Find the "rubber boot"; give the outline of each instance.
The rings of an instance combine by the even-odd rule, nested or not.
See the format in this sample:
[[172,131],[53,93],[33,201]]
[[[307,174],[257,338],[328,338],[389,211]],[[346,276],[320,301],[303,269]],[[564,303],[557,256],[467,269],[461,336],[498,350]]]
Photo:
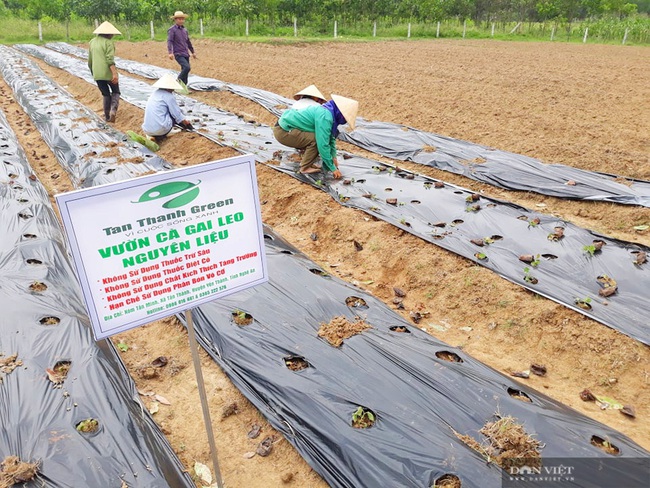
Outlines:
[[111,96],[109,95],[107,96],[103,96],[103,109],[106,122],[107,120],[108,122],[110,118],[111,104]]
[[110,110],[108,119],[108,122],[115,122],[116,115],[117,111],[119,105],[120,95],[119,93],[113,93],[110,98]]

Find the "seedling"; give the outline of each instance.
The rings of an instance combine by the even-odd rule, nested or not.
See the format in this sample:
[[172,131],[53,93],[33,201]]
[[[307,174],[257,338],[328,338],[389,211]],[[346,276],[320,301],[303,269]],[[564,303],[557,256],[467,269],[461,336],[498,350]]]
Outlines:
[[537,284],[539,280],[530,274],[531,269],[529,267],[525,267],[523,271],[524,271],[524,281],[525,281],[532,284]]
[[583,251],[593,257],[596,251],[596,249],[595,245],[591,244],[592,245],[587,245],[583,246]]
[[[538,218],[534,218],[528,222],[528,227],[535,227],[540,224],[540,219]],[[525,217],[524,218],[525,220]]]
[[234,322],[238,325],[243,326],[251,324],[253,321],[253,316],[241,310],[237,309],[231,313]]
[[477,252],[476,254],[475,252],[475,257],[479,260],[483,260],[487,259],[487,255],[483,253],[479,252]]
[[536,268],[539,265],[540,261],[540,254],[538,254],[534,257],[536,258],[530,263],[531,266]]
[[366,409],[363,407],[359,406],[356,411],[352,415],[352,426],[360,429],[364,428],[368,428],[374,425],[376,417],[374,413],[368,409]]
[[128,344],[123,341],[119,341],[121,342],[118,342],[117,347],[121,352],[127,352],[129,348]]
[[424,188],[428,190],[429,189],[433,186],[433,183],[429,182],[425,182],[424,184]]
[[76,430],[80,432],[86,433],[90,433],[98,431],[99,426],[99,422],[95,419],[90,418],[84,420],[80,422],[76,425]]
[[576,298],[574,302],[578,307],[584,310],[591,310],[591,298],[587,297],[583,298]]

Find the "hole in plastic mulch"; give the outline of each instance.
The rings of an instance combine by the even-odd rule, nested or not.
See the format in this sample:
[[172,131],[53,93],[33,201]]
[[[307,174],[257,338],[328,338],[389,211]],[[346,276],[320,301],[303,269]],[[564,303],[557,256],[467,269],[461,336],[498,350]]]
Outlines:
[[35,292],[42,292],[46,291],[48,287],[47,286],[46,284],[41,282],[36,281],[29,285],[29,290]]
[[460,219],[456,219],[452,221],[451,224],[455,226],[464,223],[464,221]]
[[558,256],[551,254],[542,254],[541,256],[546,259],[549,260],[553,260],[558,258]]
[[304,357],[295,355],[291,355],[293,356],[288,356],[283,358],[286,367],[292,371],[296,372],[301,371],[310,367],[311,365],[306,361]]
[[39,324],[49,326],[54,325],[58,325],[60,322],[60,318],[59,318],[55,316],[45,316],[39,320]]
[[66,379],[72,364],[71,360],[60,360],[55,363],[51,371],[52,372],[48,371],[51,381],[56,384],[62,384]]
[[454,191],[455,194],[461,194],[461,195],[465,193],[462,191]]
[[411,202],[409,203],[416,204],[421,204],[421,201],[417,200],[411,200]]
[[511,397],[521,401],[524,402],[532,403],[532,399],[525,393],[517,389],[510,387],[508,387],[507,391],[508,393]]
[[293,255],[294,253],[292,251],[288,250],[282,250],[281,253],[284,254]]
[[366,429],[371,427],[375,424],[377,416],[371,409],[361,406],[359,406],[352,414],[352,420],[351,424],[353,428],[360,429]]
[[503,238],[503,236],[494,234],[489,238],[494,241],[502,240]]
[[620,449],[616,446],[607,440],[595,435],[591,437],[590,443],[595,446],[599,448],[608,454],[612,455],[616,455],[620,454]]
[[32,218],[33,216],[29,214],[21,212],[21,213],[18,214],[19,218],[26,220]]
[[272,241],[274,240],[274,237],[270,235],[266,234],[264,234],[264,239],[266,239]]
[[385,188],[385,191],[388,192],[392,192],[393,190],[394,189],[387,187],[389,188]]
[[457,354],[453,352],[442,350],[444,351],[439,351],[435,353],[436,357],[443,360],[450,362],[462,363],[464,362],[462,358]]
[[362,184],[366,182],[366,180],[364,179],[359,179],[355,181],[357,182],[356,183]]
[[411,332],[407,327],[402,325],[397,325],[399,326],[393,326],[389,327],[389,330],[399,333],[411,333]]
[[366,301],[362,298],[354,296],[350,296],[345,299],[345,302],[348,307],[357,308],[368,308]]
[[311,268],[309,271],[314,274],[320,276],[326,277],[329,276],[326,272],[320,269],[315,268]]
[[232,319],[234,323],[240,326],[245,326],[250,325],[253,321],[253,316],[246,312],[240,310],[236,310],[231,313]]
[[39,265],[43,264],[43,262],[37,259],[36,259],[31,258],[26,260],[26,263],[32,265]]
[[95,435],[99,433],[102,427],[98,420],[93,418],[89,418],[80,421],[75,424],[75,429],[83,435],[90,436]]
[[444,474],[435,480],[434,484],[429,488],[463,488],[459,477],[455,475],[451,474]]
[[37,235],[28,233],[24,234],[21,236],[25,239],[36,239],[37,237]]

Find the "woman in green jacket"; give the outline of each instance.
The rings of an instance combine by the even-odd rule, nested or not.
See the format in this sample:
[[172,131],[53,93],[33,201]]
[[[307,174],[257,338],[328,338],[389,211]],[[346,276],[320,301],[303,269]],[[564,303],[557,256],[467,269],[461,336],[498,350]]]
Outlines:
[[120,95],[120,91],[118,81],[118,73],[116,68],[114,59],[115,53],[115,46],[112,39],[114,35],[121,35],[120,31],[115,28],[110,22],[103,22],[93,33],[98,35],[90,41],[89,46],[88,66],[103,96],[103,105],[104,115],[107,122],[114,122],[119,103]]
[[[358,101],[352,99],[332,94],[333,99],[320,106],[312,106],[297,110],[286,110],[279,119],[273,131],[276,139],[282,144],[303,151],[299,173],[304,174],[316,173],[325,170],[333,172],[333,177],[338,180],[342,176],[338,168],[336,148],[336,137],[339,133],[338,126],[348,124],[351,130],[354,130],[358,108]],[[320,154],[322,161],[322,169],[313,164]]]

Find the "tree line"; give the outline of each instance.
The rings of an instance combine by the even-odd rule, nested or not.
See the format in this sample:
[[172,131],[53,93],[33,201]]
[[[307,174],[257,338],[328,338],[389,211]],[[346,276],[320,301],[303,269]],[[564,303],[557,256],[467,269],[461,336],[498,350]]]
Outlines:
[[371,20],[399,22],[433,22],[449,19],[472,20],[476,23],[507,22],[540,22],[553,21],[562,23],[606,17],[621,19],[650,12],[650,0],[631,2],[624,0],[2,0],[0,15],[10,15],[38,20],[47,19],[66,21],[77,18],[125,21],[129,23],[144,23],[154,20],[168,20],[173,11],[182,10],[196,17],[229,21],[246,18],[281,23],[291,23],[295,17],[304,23],[337,20],[350,23]]

